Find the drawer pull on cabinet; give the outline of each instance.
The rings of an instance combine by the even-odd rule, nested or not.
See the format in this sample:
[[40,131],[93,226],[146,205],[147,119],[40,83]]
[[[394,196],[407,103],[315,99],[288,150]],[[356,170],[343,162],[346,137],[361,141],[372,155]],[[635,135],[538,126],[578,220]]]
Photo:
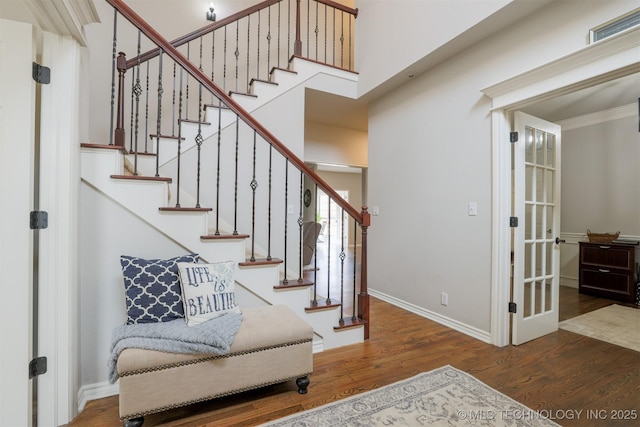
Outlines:
[[610,249],[610,246],[598,246],[602,249]]
[[609,273],[611,271],[607,269],[599,269],[599,272],[605,273]]

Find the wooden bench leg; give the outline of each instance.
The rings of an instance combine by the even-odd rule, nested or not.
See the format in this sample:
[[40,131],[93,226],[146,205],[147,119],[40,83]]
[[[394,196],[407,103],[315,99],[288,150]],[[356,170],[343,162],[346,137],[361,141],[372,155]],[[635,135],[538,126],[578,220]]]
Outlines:
[[125,420],[123,424],[124,427],[140,427],[142,426],[144,421],[144,417],[140,416],[142,417],[138,417],[130,419]]
[[310,382],[308,376],[307,376],[300,378],[296,379],[296,383],[299,388],[298,391],[299,394],[305,394],[307,393],[307,389]]

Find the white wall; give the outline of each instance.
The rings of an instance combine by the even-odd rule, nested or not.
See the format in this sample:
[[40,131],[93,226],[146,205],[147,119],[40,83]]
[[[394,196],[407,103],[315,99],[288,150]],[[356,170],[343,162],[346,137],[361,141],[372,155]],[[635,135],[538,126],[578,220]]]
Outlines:
[[640,134],[638,130],[637,106],[633,105],[629,109],[632,114],[627,117],[584,125],[563,131],[562,138],[562,191],[561,230],[566,243],[561,246],[561,284],[577,288],[578,283],[579,249],[578,241],[586,240],[587,228],[594,232],[613,232],[620,231],[621,237],[640,239]]
[[412,0],[358,0],[355,6],[359,8],[359,14],[356,20],[356,69],[360,74],[359,94],[363,95],[397,73],[430,54],[462,33],[514,0],[489,0],[485,1],[463,0],[440,0],[418,1]]
[[88,185],[83,183],[80,192],[80,271],[80,384],[84,386],[107,383],[107,365],[113,329],[126,321],[125,296],[120,264],[120,255],[129,255],[152,259],[173,257],[187,253],[186,250],[160,234],[154,229]]
[[[369,233],[369,288],[405,302],[410,302],[423,312],[454,321],[473,331],[490,333],[491,243],[492,193],[490,100],[482,96],[481,89],[572,52],[586,45],[589,29],[632,9],[632,1],[597,2],[556,1],[523,21],[482,41],[369,105],[369,206],[379,206],[381,215],[373,217]],[[470,200],[478,204],[478,216],[467,216],[467,204]],[[403,24],[411,28],[411,18],[419,14],[406,11]],[[449,294],[449,306],[440,305],[441,291]],[[367,48],[358,43],[357,55],[367,55]],[[370,8],[377,8],[380,2],[372,2]],[[363,13],[359,18],[368,19]]]
[[570,130],[562,132],[562,232],[585,233],[588,228],[593,232],[613,232],[620,231],[622,235],[640,235],[640,134],[638,130],[638,115]]
[[366,167],[368,159],[368,146],[367,133],[362,131],[340,127],[327,125],[322,123],[312,122],[307,122],[304,129],[305,145],[305,161],[311,163],[323,163],[353,166]]

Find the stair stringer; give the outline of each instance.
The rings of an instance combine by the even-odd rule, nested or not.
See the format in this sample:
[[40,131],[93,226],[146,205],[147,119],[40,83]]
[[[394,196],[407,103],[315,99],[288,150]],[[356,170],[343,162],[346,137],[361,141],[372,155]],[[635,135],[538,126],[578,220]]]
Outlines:
[[[201,259],[206,262],[219,262],[226,261],[245,262],[246,243],[244,238],[201,241],[200,237],[208,232],[208,212],[162,212],[157,207],[165,206],[169,196],[169,184],[165,182],[111,179],[111,175],[122,175],[124,170],[124,156],[120,151],[95,148],[83,148],[81,152],[81,174],[82,180],[114,201],[189,251],[200,254]],[[242,268],[238,268],[236,282],[248,292],[268,304],[285,304],[311,325],[316,336],[313,349],[317,351],[363,342],[364,331],[362,327],[335,331],[334,326],[338,324],[339,312],[336,308],[318,311],[306,312],[304,308],[310,304],[309,290],[305,287],[282,290],[273,289],[280,279],[280,264]]]

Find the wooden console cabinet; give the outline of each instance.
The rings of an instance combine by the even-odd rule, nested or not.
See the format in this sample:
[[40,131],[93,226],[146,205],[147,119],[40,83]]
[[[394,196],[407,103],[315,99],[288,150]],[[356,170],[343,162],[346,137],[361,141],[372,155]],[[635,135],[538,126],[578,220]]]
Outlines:
[[580,242],[579,261],[579,292],[585,294],[631,303],[634,303],[634,273],[635,263],[639,259],[638,255],[640,247],[633,244]]

